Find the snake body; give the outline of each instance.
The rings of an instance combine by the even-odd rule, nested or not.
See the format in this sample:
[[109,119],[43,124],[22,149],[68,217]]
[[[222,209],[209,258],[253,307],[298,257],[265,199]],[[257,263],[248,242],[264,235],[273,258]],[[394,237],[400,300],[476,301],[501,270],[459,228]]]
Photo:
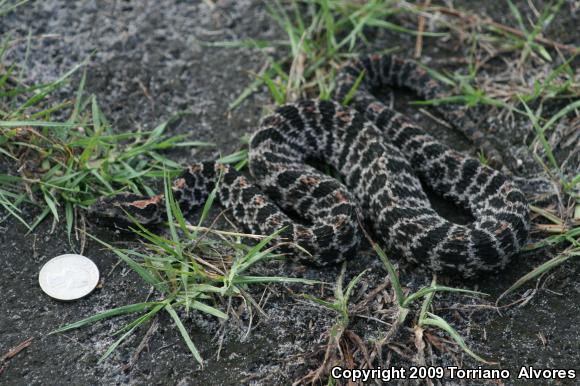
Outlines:
[[[504,267],[510,259],[526,242],[529,229],[529,209],[523,194],[506,175],[447,147],[400,114],[380,102],[373,94],[378,89],[393,85],[411,88],[424,98],[433,99],[443,94],[443,87],[416,62],[392,56],[371,55],[347,64],[338,75],[335,100],[340,101],[354,89],[350,108],[333,101],[307,100],[282,106],[263,120],[251,139],[249,147],[249,169],[252,180],[228,166],[214,162],[193,163],[173,183],[173,193],[181,208],[186,211],[203,204],[209,193],[216,187],[216,197],[246,229],[253,233],[270,234],[283,228],[280,236],[303,247],[309,254],[294,248],[291,255],[305,263],[323,266],[336,263],[355,256],[362,238],[359,219],[372,226],[373,234],[392,256],[441,272],[454,272],[466,277]],[[155,223],[164,219],[164,196],[144,197],[131,194],[123,194],[99,200],[92,209],[96,215],[112,219],[127,220],[125,211],[142,223]],[[421,182],[444,198],[469,211],[475,220],[467,225],[455,224],[443,218],[432,208]],[[463,130],[480,148],[493,149],[472,125],[466,125]],[[336,171],[338,180],[310,165],[313,159],[326,163]],[[447,108],[442,112],[451,120],[459,117],[458,110]]]

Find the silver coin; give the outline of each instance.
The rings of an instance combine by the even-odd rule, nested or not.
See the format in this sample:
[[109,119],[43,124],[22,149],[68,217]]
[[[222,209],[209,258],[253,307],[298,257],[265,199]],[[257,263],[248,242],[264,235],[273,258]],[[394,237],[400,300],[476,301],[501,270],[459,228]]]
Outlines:
[[81,298],[92,292],[97,285],[99,280],[99,272],[97,267],[89,258],[76,254],[65,254],[53,258],[46,263],[41,269],[39,273],[39,283],[42,290],[48,295],[59,300],[73,300]]

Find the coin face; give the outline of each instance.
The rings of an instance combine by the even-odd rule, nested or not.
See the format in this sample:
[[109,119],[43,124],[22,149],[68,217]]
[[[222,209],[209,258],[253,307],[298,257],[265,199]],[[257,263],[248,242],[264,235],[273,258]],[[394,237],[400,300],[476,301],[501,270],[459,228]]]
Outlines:
[[48,295],[59,300],[74,300],[85,296],[92,292],[98,283],[99,279],[99,272],[97,267],[89,258],[75,254],[65,254],[53,258],[46,263],[41,269],[39,273],[39,281],[41,289]]

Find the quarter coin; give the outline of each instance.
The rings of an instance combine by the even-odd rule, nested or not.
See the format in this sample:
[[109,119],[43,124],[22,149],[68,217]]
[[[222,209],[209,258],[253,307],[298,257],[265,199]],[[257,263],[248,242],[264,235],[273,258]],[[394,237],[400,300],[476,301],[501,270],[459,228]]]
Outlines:
[[73,300],[81,298],[92,292],[97,285],[99,280],[99,272],[97,267],[89,258],[76,254],[65,254],[53,258],[46,263],[41,269],[39,273],[39,283],[42,290],[48,295],[59,300]]

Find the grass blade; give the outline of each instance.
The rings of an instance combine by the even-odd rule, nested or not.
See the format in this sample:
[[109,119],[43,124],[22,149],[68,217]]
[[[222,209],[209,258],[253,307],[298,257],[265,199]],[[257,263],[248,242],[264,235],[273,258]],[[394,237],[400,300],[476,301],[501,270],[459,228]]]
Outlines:
[[451,292],[464,293],[476,296],[488,296],[488,294],[482,292],[464,289],[436,285],[434,286],[425,287],[412,294],[407,297],[403,303],[403,307],[407,307],[414,301],[429,294],[434,293],[438,291]]
[[429,317],[423,320],[423,324],[427,325],[431,325],[439,328],[443,330],[448,333],[455,342],[470,356],[480,362],[491,365],[494,364],[498,364],[495,362],[487,361],[472,351],[466,344],[464,340],[459,333],[448,324],[445,320],[438,316],[429,312],[428,313]]
[[544,273],[560,265],[573,256],[577,256],[576,254],[570,253],[564,253],[561,255],[553,258],[545,262],[520,278],[511,286],[504,292],[498,297],[497,302],[504,297],[522,286],[526,283]]
[[187,346],[194,357],[198,362],[203,369],[203,360],[183,324],[179,317],[169,302],[165,307],[166,312],[167,311],[174,321]]
[[226,314],[219,310],[204,303],[197,301],[193,301],[190,308],[198,310],[225,320],[229,319],[228,318],[227,314]]
[[402,289],[399,279],[394,266],[390,261],[383,250],[377,244],[373,242],[372,244],[373,248],[376,252],[386,268],[391,280],[393,284],[393,288],[394,288],[397,299],[398,304],[403,307],[405,300],[405,296]]
[[92,235],[88,234],[88,236],[102,245],[108,248],[125,262],[132,269],[146,282],[154,287],[159,291],[163,293],[169,293],[168,289],[165,283],[161,282],[152,275],[151,272],[146,269],[120,250],[108,244],[103,241]]
[[92,316],[73,323],[68,324],[50,332],[49,335],[60,333],[70,330],[79,328],[93,323],[97,321],[121,315],[138,312],[142,312],[147,310],[159,304],[159,302],[142,302],[144,303],[139,303],[123,306],[108,310]]
[[353,85],[346,95],[345,96],[342,102],[342,105],[345,106],[349,105],[352,99],[356,93],[365,75],[365,71],[361,71],[361,72],[355,81]]

